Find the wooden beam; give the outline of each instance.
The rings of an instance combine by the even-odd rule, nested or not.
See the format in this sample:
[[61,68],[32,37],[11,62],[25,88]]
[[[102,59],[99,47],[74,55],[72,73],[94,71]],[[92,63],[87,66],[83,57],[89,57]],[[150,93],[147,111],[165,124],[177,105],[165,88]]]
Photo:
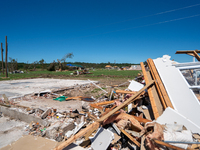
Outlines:
[[[152,87],[150,87],[149,89],[148,87],[148,91],[147,89],[150,101],[154,116],[154,117],[156,120],[159,116],[158,110],[156,105],[155,100],[153,96],[152,89]],[[146,85],[147,84],[149,83],[149,80],[144,66],[143,62],[140,63],[142,70]]]
[[195,57],[193,53],[188,53],[186,54],[194,57]]
[[193,53],[195,51],[198,53],[200,53],[200,50],[179,50],[181,51],[176,51],[175,55],[176,54],[182,54]]
[[135,116],[133,116],[138,122],[146,123],[149,122],[153,122],[150,120],[146,119]]
[[149,61],[147,60],[148,65],[153,78],[156,82],[155,81],[156,88],[158,92],[160,98],[163,106],[165,110],[167,108],[166,104],[162,95],[161,90],[156,79],[155,72],[152,67]]
[[195,57],[198,61],[200,61],[200,57],[197,53],[197,51],[192,52],[194,53]]
[[124,130],[122,129],[120,129],[122,133],[128,137],[131,141],[139,147],[141,146],[140,143],[129,134]]
[[164,86],[158,73],[154,63],[152,59],[149,58],[147,61],[149,67],[152,74],[153,78],[156,82],[155,81],[157,89],[157,90],[161,99],[164,109],[167,109],[165,108],[169,107],[173,108],[173,106],[166,91]]
[[102,107],[95,104],[90,104],[91,107],[96,108],[102,113],[104,113],[103,110],[103,108]]
[[[162,145],[175,150],[186,150],[184,149],[183,149],[179,147],[172,145],[169,144],[162,141],[161,141],[154,139],[152,140],[157,144]],[[195,149],[189,148],[185,149],[188,150],[193,150]]]
[[[162,115],[164,110],[162,103],[157,90],[155,85],[154,85],[151,87],[152,91],[152,92],[155,102],[159,115]],[[149,80],[153,80],[152,76],[150,72],[151,71],[147,71],[147,76]]]
[[106,105],[110,104],[115,103],[115,100],[111,100],[113,101],[107,101],[96,103],[94,104],[99,105]]
[[104,112],[101,116],[104,116],[105,115],[116,107],[116,105],[113,106]]
[[100,124],[97,122],[95,122],[93,123],[77,133],[78,134],[74,135],[71,137],[66,141],[61,144],[55,148],[53,149],[56,150],[61,150],[63,149],[72,143],[79,138],[83,136],[89,132],[90,133],[97,129],[98,127],[99,129]]
[[69,97],[64,100],[68,101],[66,100],[73,100],[71,99],[76,100],[81,100],[81,97],[83,96],[77,96],[75,97]]
[[199,61],[200,61],[200,56],[197,54],[200,53],[200,50],[187,50],[185,51],[176,51],[175,55],[176,54],[187,54],[194,57]]
[[118,106],[112,110],[107,114],[102,117],[98,120],[96,121],[101,122],[102,122],[113,114],[117,111],[123,108],[129,104],[130,103],[134,101],[135,99],[136,98],[146,89],[150,87],[154,82],[153,80],[152,82],[151,82],[147,84],[145,85],[147,86],[145,86],[139,91],[134,95],[127,100],[122,104]]
[[133,92],[121,90],[117,90],[114,92],[124,94],[135,94],[137,92]]

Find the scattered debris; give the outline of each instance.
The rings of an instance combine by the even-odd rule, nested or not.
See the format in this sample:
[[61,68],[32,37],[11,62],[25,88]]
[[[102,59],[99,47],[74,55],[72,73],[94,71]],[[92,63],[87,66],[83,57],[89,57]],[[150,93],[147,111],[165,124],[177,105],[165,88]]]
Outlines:
[[[146,66],[141,62],[142,71],[135,80],[132,80],[126,89],[119,89],[119,85],[124,85],[124,83],[104,89],[92,81],[88,80],[90,84],[78,86],[59,91],[49,92],[40,92],[35,95],[29,95],[22,97],[28,101],[28,98],[37,99],[62,101],[61,105],[65,105],[69,102],[74,102],[77,107],[73,108],[68,104],[69,109],[62,110],[56,107],[59,102],[50,107],[30,107],[17,104],[20,98],[8,100],[4,95],[0,100],[1,104],[0,109],[3,115],[11,115],[4,110],[17,111],[37,119],[34,121],[24,120],[29,123],[27,130],[30,135],[45,137],[62,143],[53,149],[56,150],[66,149],[73,143],[84,148],[97,150],[108,149],[106,150],[135,149],[150,149],[150,150],[171,148],[172,149],[190,149],[199,148],[200,136],[200,124],[195,113],[200,106],[199,102],[196,97],[193,89],[197,87],[188,86],[187,82],[180,70],[192,65],[177,64],[169,60],[169,56],[153,60],[148,58]],[[84,95],[82,91],[93,91],[96,87],[101,93],[101,97],[96,97]],[[48,122],[48,124],[43,124],[40,120]],[[81,103],[81,110],[77,105]],[[4,105],[10,107],[5,109]],[[192,68],[195,68],[195,64],[193,64]],[[183,87],[178,88],[179,85]],[[178,79],[178,85],[176,81]]]

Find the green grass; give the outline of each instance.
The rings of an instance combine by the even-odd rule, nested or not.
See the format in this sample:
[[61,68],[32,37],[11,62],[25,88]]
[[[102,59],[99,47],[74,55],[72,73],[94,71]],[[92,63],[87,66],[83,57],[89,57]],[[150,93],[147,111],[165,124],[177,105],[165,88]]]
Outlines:
[[118,70],[120,71],[116,70],[107,70],[105,69],[103,70],[89,71],[94,74],[91,74],[91,76],[94,75],[94,76],[103,75],[118,76],[137,76],[137,74],[141,71],[133,70]]
[[65,71],[61,72],[49,71],[29,71],[28,73],[20,74],[8,74],[8,77],[10,77],[5,79],[1,77],[5,77],[5,73],[0,75],[0,81],[3,80],[21,79],[32,78],[41,78],[39,77],[45,78],[45,77],[49,78],[53,77],[54,78],[77,78],[75,79],[82,78],[87,78],[95,79],[107,77],[122,78],[132,78],[136,77],[139,72],[141,72],[142,71],[132,70],[119,70],[121,71],[113,70],[107,70],[103,69],[105,70],[99,70],[91,71],[93,70],[89,71],[94,74],[90,74],[75,76],[77,75],[70,76],[70,73],[74,72],[72,71]]

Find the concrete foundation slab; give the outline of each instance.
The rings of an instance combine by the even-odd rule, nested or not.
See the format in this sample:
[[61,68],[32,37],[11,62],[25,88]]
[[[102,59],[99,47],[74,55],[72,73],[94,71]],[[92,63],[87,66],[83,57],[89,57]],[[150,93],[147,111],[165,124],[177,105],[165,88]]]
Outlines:
[[[0,81],[1,86],[0,87],[0,95],[2,94],[6,94],[6,96],[10,99],[15,97],[19,97],[30,94],[35,93],[39,93],[45,91],[51,91],[51,92],[59,90],[77,86],[90,84],[90,82],[86,80],[75,80],[57,79],[50,79],[42,78],[39,78],[35,79],[30,79],[16,80]],[[94,83],[98,83],[98,81],[93,81]]]

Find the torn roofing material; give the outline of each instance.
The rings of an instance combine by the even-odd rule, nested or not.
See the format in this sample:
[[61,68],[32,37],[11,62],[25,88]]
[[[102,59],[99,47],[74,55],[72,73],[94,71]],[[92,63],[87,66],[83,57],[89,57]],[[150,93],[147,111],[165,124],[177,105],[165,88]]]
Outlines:
[[177,67],[173,66],[174,63],[175,62],[170,60],[170,56],[166,55],[165,54],[162,58],[158,58],[153,60],[155,64],[157,70],[164,85],[167,92],[169,96],[173,106],[176,111],[180,114],[184,116],[199,127],[200,127],[200,120],[198,119],[197,118],[197,114],[200,114],[200,104],[197,98],[191,89],[190,89],[186,80],[183,76],[180,71]]

